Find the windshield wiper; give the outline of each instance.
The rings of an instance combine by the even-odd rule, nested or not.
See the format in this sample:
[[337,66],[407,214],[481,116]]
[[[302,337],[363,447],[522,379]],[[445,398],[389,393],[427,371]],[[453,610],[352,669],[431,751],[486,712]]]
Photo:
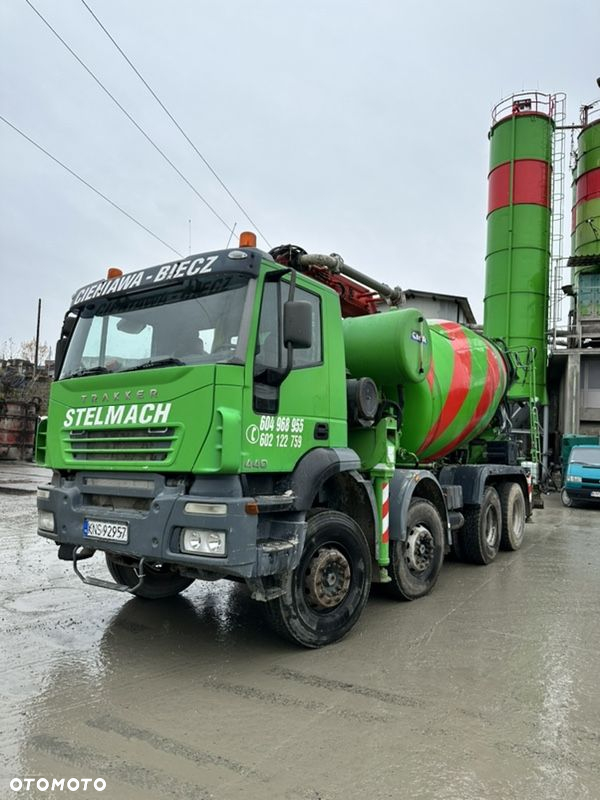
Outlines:
[[95,366],[97,367],[83,368],[78,370],[63,377],[68,378],[73,378],[85,376],[89,375],[104,374],[111,372],[112,371],[103,366]]
[[167,366],[182,366],[185,362],[177,358],[170,357],[159,359],[151,360],[130,368],[121,371],[132,371],[162,367]]

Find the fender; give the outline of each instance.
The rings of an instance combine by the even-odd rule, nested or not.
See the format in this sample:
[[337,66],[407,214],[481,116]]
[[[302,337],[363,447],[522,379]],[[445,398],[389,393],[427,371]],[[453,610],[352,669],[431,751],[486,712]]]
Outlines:
[[528,518],[531,514],[527,481],[524,470],[516,466],[490,464],[488,465],[451,465],[443,467],[439,475],[441,485],[461,485],[463,494],[463,501],[465,506],[474,506],[481,505],[486,484],[500,483],[506,480],[512,480],[519,483],[524,493]]
[[317,448],[307,453],[297,464],[291,476],[291,490],[296,499],[293,507],[297,510],[307,510],[311,508],[314,498],[322,485],[330,478],[340,473],[360,470],[361,462],[356,452],[349,448]]
[[397,469],[390,482],[390,540],[396,540],[405,541],[407,536],[407,517],[410,504],[414,495],[431,501],[439,511],[448,536],[449,528],[449,518],[442,488],[435,476],[426,470],[410,469]]

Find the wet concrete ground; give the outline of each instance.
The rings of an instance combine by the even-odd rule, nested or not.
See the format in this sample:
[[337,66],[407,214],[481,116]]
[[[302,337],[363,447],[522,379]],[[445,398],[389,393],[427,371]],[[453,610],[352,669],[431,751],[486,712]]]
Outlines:
[[[221,583],[192,585],[179,599],[147,602],[84,586],[66,563],[57,561],[55,546],[35,534],[35,495],[0,494],[1,599],[0,620],[0,797],[181,798],[319,800],[378,798],[423,800],[571,800],[600,798],[600,586],[600,508],[564,509],[554,494],[527,530],[527,543],[518,554],[502,554],[489,568],[447,563],[433,595],[411,604],[393,603],[374,591],[360,623],[342,643],[317,651],[303,651],[276,638],[243,587]],[[10,791],[10,779],[41,778],[104,778],[106,791]],[[98,559],[85,566],[104,572]]]

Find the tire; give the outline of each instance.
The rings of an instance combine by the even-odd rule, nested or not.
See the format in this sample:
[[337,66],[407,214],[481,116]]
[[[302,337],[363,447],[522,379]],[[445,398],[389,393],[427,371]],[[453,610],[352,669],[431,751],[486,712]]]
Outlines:
[[574,503],[572,497],[568,494],[567,490],[563,488],[561,491],[561,500],[564,506],[568,507],[572,507]]
[[499,493],[501,505],[502,517],[500,549],[507,551],[515,551],[521,548],[524,539],[526,518],[527,514],[525,499],[521,486],[515,482],[509,482],[502,485]]
[[394,540],[390,544],[390,565],[389,570],[391,582],[384,585],[386,592],[396,599],[410,601],[423,597],[431,591],[437,581],[444,557],[444,526],[438,510],[431,502],[415,497],[411,502],[407,517],[407,541]]
[[500,543],[502,522],[502,515],[500,499],[495,488],[488,486],[484,492],[483,499],[480,507],[465,509],[464,513],[465,523],[462,532],[462,548],[465,561],[475,564],[485,565],[493,561],[498,552]]
[[[161,565],[152,566],[145,564],[144,569],[145,576],[143,584],[131,594],[146,599],[164,599],[178,594],[187,588],[193,583],[194,579],[188,578],[171,571],[168,567]],[[117,562],[107,552],[106,557],[107,566],[111,575],[116,582],[131,587],[135,586],[139,580],[135,566],[127,566]]]
[[370,550],[364,534],[356,522],[348,516],[336,511],[321,510],[308,519],[307,537],[299,565],[292,573],[286,593],[282,596],[267,602],[267,612],[272,625],[279,634],[295,643],[308,648],[316,648],[336,642],[345,636],[357,622],[367,601],[371,582],[372,566]]

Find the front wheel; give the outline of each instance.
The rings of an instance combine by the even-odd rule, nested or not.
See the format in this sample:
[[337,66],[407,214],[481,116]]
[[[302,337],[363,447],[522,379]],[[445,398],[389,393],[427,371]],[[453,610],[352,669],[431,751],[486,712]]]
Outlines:
[[285,594],[267,603],[268,613],[272,624],[278,633],[304,647],[315,648],[338,641],[349,632],[358,620],[367,601],[371,582],[371,554],[363,532],[356,522],[348,516],[336,511],[321,510],[308,520],[307,537],[299,565],[292,574]]
[[444,533],[443,522],[437,509],[431,502],[415,497],[411,502],[407,517],[407,535],[405,541],[392,541],[390,547],[390,571],[391,582],[385,585],[387,592],[397,599],[409,601],[420,598],[430,592],[437,581],[444,557]]
[[561,501],[565,507],[572,507],[574,504],[573,498],[572,498],[564,487],[561,491]]
[[[165,565],[154,565],[144,564],[144,581],[141,586],[132,593],[136,596],[147,599],[164,599],[175,595],[186,589],[193,583],[193,579],[187,578],[171,570]],[[106,553],[106,561],[109,572],[116,582],[130,587],[135,586],[140,579],[136,570],[136,565],[125,565],[114,560],[110,554]]]

